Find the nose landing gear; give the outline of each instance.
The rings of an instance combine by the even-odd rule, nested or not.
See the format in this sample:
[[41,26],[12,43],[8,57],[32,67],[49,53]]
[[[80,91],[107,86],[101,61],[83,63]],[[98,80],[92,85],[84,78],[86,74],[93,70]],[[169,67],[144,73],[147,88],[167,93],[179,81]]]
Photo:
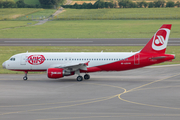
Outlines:
[[25,76],[23,78],[24,81],[28,80],[28,79],[27,75],[28,71],[25,71]]

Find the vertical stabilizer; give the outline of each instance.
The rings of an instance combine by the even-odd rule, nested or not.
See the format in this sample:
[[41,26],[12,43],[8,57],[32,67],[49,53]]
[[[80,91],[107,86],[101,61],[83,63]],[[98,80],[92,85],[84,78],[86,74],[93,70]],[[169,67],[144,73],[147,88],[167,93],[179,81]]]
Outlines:
[[167,45],[170,33],[171,27],[173,25],[169,24],[164,24],[164,26],[163,24],[150,40],[140,52],[141,53],[151,53],[164,54],[166,50]]

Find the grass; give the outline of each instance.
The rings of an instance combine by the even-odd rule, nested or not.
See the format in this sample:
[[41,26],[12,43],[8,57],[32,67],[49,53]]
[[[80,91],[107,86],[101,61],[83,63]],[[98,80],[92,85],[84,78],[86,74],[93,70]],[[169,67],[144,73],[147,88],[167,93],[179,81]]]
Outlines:
[[[25,27],[16,28],[10,29],[6,29],[4,30],[0,29],[0,38],[151,38],[154,34],[160,27],[163,24],[172,24],[172,28],[170,36],[170,38],[180,38],[180,24],[179,20],[79,20],[75,20],[71,21],[50,21],[42,25]],[[7,27],[8,25],[9,24],[16,24],[16,22],[11,21],[7,21]]]
[[[144,47],[142,46],[60,46],[62,47],[56,46],[20,46],[22,47],[16,46],[1,46],[0,49],[0,74],[15,73],[15,74],[19,73],[23,73],[21,72],[11,71],[4,69],[2,69],[2,66],[1,66],[4,61],[9,59],[12,55],[19,53],[26,52],[26,51],[31,52],[73,52],[99,52],[103,50],[105,52],[128,52],[132,51],[134,52],[138,51]],[[166,52],[168,54],[174,54],[176,55],[176,59],[171,62],[160,63],[162,64],[160,65],[171,64],[180,64],[180,51],[179,46],[168,46]]]
[[0,9],[0,20],[16,20],[20,21],[21,19],[21,21],[25,20],[29,20],[30,18],[30,20],[35,19],[46,18],[53,14],[56,10],[57,9],[45,9],[29,8],[3,8],[5,9]]
[[58,20],[109,20],[126,19],[136,19],[134,20],[141,19],[176,19],[180,19],[180,8],[124,8],[126,9],[120,8],[122,9],[65,9],[66,11],[60,14],[56,17],[54,17]]
[[29,14],[35,13],[36,12],[41,11],[44,9],[30,8],[2,8],[4,9],[0,9],[0,20],[9,20],[14,19],[18,17],[25,16]]
[[12,22],[6,21],[0,21],[0,30],[5,29],[13,29],[21,27],[26,27],[34,24],[38,22],[36,21],[10,21]]
[[15,20],[21,21],[28,20],[39,20],[40,19],[47,18],[54,13],[55,13],[56,9],[41,9],[43,10],[32,13],[28,14],[28,15],[16,18]]

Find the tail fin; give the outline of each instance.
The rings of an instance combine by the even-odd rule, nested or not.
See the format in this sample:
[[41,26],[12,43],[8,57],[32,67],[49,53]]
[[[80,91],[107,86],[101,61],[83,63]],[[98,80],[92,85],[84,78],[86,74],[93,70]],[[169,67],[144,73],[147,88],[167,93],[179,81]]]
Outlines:
[[173,25],[169,24],[165,24],[161,26],[159,30],[158,30],[150,40],[140,52],[141,53],[151,53],[164,54],[166,50],[167,45],[170,33],[171,27]]

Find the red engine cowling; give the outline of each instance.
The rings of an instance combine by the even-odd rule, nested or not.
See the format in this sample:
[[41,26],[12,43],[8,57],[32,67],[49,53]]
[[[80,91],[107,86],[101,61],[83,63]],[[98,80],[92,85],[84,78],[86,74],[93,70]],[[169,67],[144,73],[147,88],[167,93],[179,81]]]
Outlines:
[[57,79],[55,78],[60,78],[64,77],[65,71],[63,69],[59,68],[48,68],[47,73],[48,78],[52,78]]

